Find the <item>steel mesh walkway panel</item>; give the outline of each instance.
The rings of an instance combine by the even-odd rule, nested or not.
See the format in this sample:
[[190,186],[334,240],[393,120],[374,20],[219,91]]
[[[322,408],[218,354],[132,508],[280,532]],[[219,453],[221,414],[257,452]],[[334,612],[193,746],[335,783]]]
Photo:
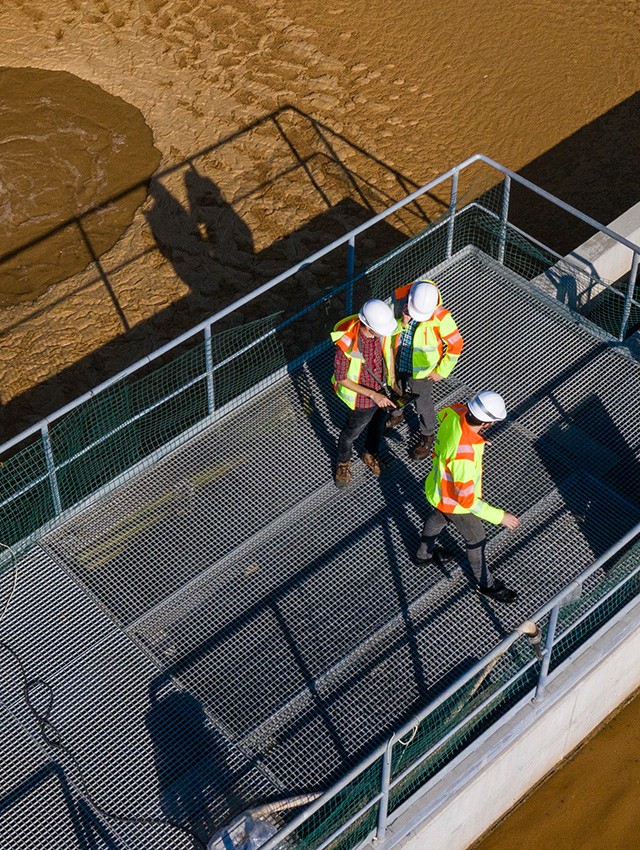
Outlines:
[[[345,411],[330,389],[333,351],[327,350],[270,385],[152,468],[48,535],[5,632],[40,659],[56,696],[56,719],[100,797],[114,804],[123,795],[133,810],[157,818],[174,817],[204,833],[242,808],[278,796],[322,789],[478,660],[505,635],[590,564],[640,519],[640,500],[617,472],[639,466],[640,422],[627,401],[640,386],[640,368],[531,293],[519,278],[476,250],[467,248],[436,271],[436,279],[468,342],[452,378],[435,386],[437,406],[466,399],[479,388],[493,388],[504,394],[511,416],[490,432],[484,487],[487,499],[523,517],[516,532],[490,527],[488,553],[498,575],[521,592],[515,607],[496,607],[471,589],[462,543],[455,530],[442,536],[455,558],[444,567],[418,567],[412,562],[426,508],[423,485],[430,464],[409,461],[415,413],[385,437],[386,469],[378,481],[356,460],[353,487],[337,491],[330,476],[335,442]],[[126,846],[183,846],[166,826],[119,824],[111,827]],[[516,662],[505,657],[495,674],[508,677]],[[41,617],[34,632],[22,635],[17,626]],[[43,600],[42,612],[28,612],[29,599]],[[20,709],[16,693],[9,701],[12,712]]]
[[[293,412],[300,407],[298,396],[292,389],[287,395],[279,385],[276,390],[257,397],[190,445],[188,451],[175,454],[144,476],[142,491],[139,480],[125,486],[106,499],[98,509],[84,514],[52,535],[55,547],[69,558],[69,564],[104,601],[118,621],[127,624],[278,516],[281,511],[295,504],[327,478],[330,468],[326,461],[321,468],[305,455],[319,452],[309,417]],[[291,445],[295,451],[282,448]]]
[[4,704],[0,704],[0,732],[7,748],[10,743],[10,753],[4,753],[0,775],[0,830],[3,846],[18,850],[30,850],[34,847],[61,847],[80,850],[86,846],[84,840],[86,836],[77,810],[75,797],[62,768],[54,762],[50,761]]
[[[515,535],[491,528],[498,572],[519,588],[524,601],[512,612],[496,614],[470,594],[467,580],[438,574],[427,577],[411,563],[424,506],[420,469],[406,466],[408,428],[397,429],[388,440],[389,467],[379,482],[361,473],[352,492],[338,495],[329,479],[327,448],[333,446],[340,413],[327,389],[331,368],[331,352],[259,395],[265,421],[255,435],[246,423],[260,417],[253,403],[229,417],[229,422],[145,476],[148,494],[162,480],[175,480],[175,468],[196,468],[222,444],[252,457],[229,481],[212,476],[212,489],[192,496],[183,530],[197,545],[179,547],[191,566],[200,565],[187,585],[141,613],[130,629],[170,675],[200,698],[220,728],[261,763],[282,787],[292,791],[319,786],[353,762],[379,735],[389,731],[500,638],[495,617],[505,630],[515,626],[530,610],[569,581],[637,519],[637,512],[598,481],[575,478],[576,452],[588,470],[592,453],[611,466],[620,454],[584,434],[568,453],[562,417],[581,382],[597,388],[597,374],[613,385],[620,370],[619,357],[551,310],[542,310],[537,300],[499,267],[476,252],[467,251],[438,276],[447,301],[477,351],[465,352],[453,379],[436,388],[440,402],[465,398],[495,375],[515,412],[514,421],[495,429],[487,453],[486,489],[493,501],[525,515],[523,526]],[[149,584],[148,561],[172,551],[166,537],[159,547],[143,534],[141,547],[117,552],[122,574],[143,561],[142,579]],[[459,635],[463,607],[475,611],[472,641]],[[234,522],[218,534],[216,512],[226,513],[230,501]],[[420,616],[435,626],[436,642],[427,640],[419,630]],[[172,516],[162,532],[177,544],[178,521]],[[612,403],[608,405],[630,438],[634,429]],[[261,499],[262,516],[251,515],[251,489]],[[556,415],[538,414],[537,405],[551,403]],[[145,588],[129,581],[129,591],[144,599]],[[235,523],[250,531],[238,545]],[[463,564],[461,543],[453,536],[450,542]],[[585,487],[593,493],[589,506],[579,497]],[[212,526],[211,540],[202,533],[202,521]],[[599,434],[605,442],[616,443],[601,427]],[[435,591],[440,607],[425,602]],[[58,546],[63,533],[49,537]],[[269,422],[279,426],[269,435]]]
[[123,632],[119,631],[83,589],[36,546],[21,563],[17,591],[0,634],[0,724],[11,744],[0,756],[0,823],[8,847],[147,848],[151,845],[168,850],[193,847],[193,834],[203,840],[256,798],[269,799],[277,790],[212,723],[199,702],[191,695],[180,692]]

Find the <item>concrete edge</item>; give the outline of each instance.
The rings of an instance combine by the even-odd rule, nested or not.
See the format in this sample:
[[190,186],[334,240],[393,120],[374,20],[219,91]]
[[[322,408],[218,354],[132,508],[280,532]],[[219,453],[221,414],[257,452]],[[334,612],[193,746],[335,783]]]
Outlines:
[[380,850],[400,847],[404,850],[465,850],[503,816],[629,696],[640,686],[640,597],[630,603],[603,629],[563,662],[549,681],[545,701],[535,704],[527,696],[413,796],[390,826],[386,838],[375,845]]

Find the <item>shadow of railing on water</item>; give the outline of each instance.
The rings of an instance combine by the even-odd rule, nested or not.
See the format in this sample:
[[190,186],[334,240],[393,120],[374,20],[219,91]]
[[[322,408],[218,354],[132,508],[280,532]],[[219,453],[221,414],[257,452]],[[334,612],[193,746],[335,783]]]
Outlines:
[[[67,300],[100,283],[106,288],[123,332],[95,350],[3,404],[0,440],[8,439],[188,329],[368,219],[417,187],[412,181],[371,154],[295,107],[285,106],[156,174],[149,185],[153,205],[145,211],[155,245],[113,266],[93,254],[97,273],[67,296]],[[208,156],[236,142],[251,143],[250,134],[256,130],[275,131],[276,143],[285,146],[289,167],[228,201],[212,176]],[[267,247],[255,250],[255,236],[235,207],[275,190],[280,198],[286,198],[288,183],[301,177],[323,210]],[[189,287],[187,294],[134,325],[119,297],[118,276],[139,262],[146,263],[158,251],[172,263],[177,276]],[[224,328],[273,311],[275,303],[294,312],[317,294],[339,283],[346,275],[346,247],[316,265],[316,269],[300,272],[294,283],[270,295],[270,307],[261,302],[226,320]],[[356,257],[356,270],[407,239],[407,235],[424,228],[446,203],[435,195],[425,195],[387,222],[382,222],[359,242]],[[26,245],[0,256],[0,264],[69,227],[79,228],[86,248],[83,220],[95,210],[89,208],[82,216],[71,218]],[[63,306],[64,299],[53,300],[46,308],[38,307],[0,332],[6,341],[19,326]],[[165,181],[183,175],[182,201]],[[104,202],[111,203],[140,188],[138,184]],[[141,287],[151,272],[147,270],[140,278]],[[330,189],[323,188],[321,182],[331,183]]]

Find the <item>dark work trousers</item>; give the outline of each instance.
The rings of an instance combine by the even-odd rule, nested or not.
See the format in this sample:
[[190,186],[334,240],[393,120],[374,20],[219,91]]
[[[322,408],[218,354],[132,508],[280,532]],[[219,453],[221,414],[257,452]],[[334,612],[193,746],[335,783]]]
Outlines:
[[433,552],[436,543],[436,539],[447,523],[452,523],[457,529],[465,540],[467,557],[474,576],[479,585],[486,588],[493,584],[494,578],[486,563],[485,554],[486,536],[482,522],[478,517],[470,513],[463,513],[449,514],[433,508],[431,512],[424,523],[421,535],[421,540],[417,555],[418,559],[425,558]]
[[419,417],[419,424],[420,434],[424,436],[430,436],[435,434],[436,426],[437,422],[433,398],[433,382],[427,378],[418,379],[409,377],[408,382],[411,392],[418,394],[415,403],[416,411]]
[[339,436],[338,443],[338,463],[343,463],[351,460],[354,440],[366,429],[365,444],[365,450],[373,455],[377,456],[381,440],[385,430],[386,409],[375,406],[374,407],[349,410],[346,423]]

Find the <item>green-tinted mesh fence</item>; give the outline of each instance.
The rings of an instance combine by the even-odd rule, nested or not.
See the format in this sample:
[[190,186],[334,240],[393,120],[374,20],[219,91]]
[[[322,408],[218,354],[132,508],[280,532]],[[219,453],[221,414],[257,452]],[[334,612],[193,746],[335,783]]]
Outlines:
[[582,643],[592,635],[640,592],[640,576],[637,571],[640,566],[640,543],[637,543],[613,563],[600,570],[584,584],[580,598],[562,608],[558,619],[556,643],[553,652],[551,670],[560,664]]
[[[625,310],[627,281],[610,282],[590,274],[578,264],[559,257],[512,227],[500,220],[501,186],[482,195],[481,201],[473,201],[458,211],[452,228],[447,214],[400,248],[393,251],[367,271],[366,277],[374,297],[386,298],[396,288],[435,268],[446,259],[450,242],[452,254],[471,244],[518,274],[541,292],[592,322],[613,337],[619,338]],[[625,337],[640,327],[640,284],[636,284],[634,299],[630,302]]]
[[37,437],[27,447],[5,459],[0,467],[0,511],[1,541],[7,545],[13,545],[33,534],[37,529],[53,520],[56,515],[56,506],[50,481],[47,475],[47,464],[41,440]]
[[123,379],[72,410],[53,424],[49,430],[51,463],[55,468],[55,475],[48,475],[46,448],[42,439],[11,455],[0,468],[0,501],[4,501],[0,523],[0,539],[8,545],[27,541],[56,518],[56,499],[62,512],[81,502],[104,486],[122,480],[132,468],[159,449],[165,450],[190,433],[215,409],[219,409],[285,365],[282,344],[274,331],[277,315],[215,335],[211,339],[212,369],[210,383],[207,379],[205,348],[202,340],[162,365]]
[[[380,792],[382,771],[382,760],[378,759],[316,812],[296,830],[291,835],[288,840],[290,846],[300,850],[304,848],[316,848],[337,831],[339,827],[353,818]],[[375,804],[329,845],[332,850],[348,850],[355,847],[369,836],[376,825],[379,805]]]
[[470,245],[478,248],[491,257],[502,262],[526,280],[532,280],[550,268],[555,261],[553,255],[530,242],[518,232],[499,224],[501,220],[473,202],[456,215],[454,227],[450,228],[448,217],[434,224],[400,248],[392,252],[366,272],[373,297],[385,298],[397,287],[407,283],[429,270],[435,268],[447,258],[448,240],[452,242],[452,254]]
[[[396,781],[390,796],[389,811],[393,812],[418,789],[494,722],[496,718],[532,689],[537,672],[532,663],[533,653],[521,638],[510,650],[463,686],[419,724],[413,733],[393,745],[392,779]],[[505,683],[515,676],[515,681],[505,688]]]

